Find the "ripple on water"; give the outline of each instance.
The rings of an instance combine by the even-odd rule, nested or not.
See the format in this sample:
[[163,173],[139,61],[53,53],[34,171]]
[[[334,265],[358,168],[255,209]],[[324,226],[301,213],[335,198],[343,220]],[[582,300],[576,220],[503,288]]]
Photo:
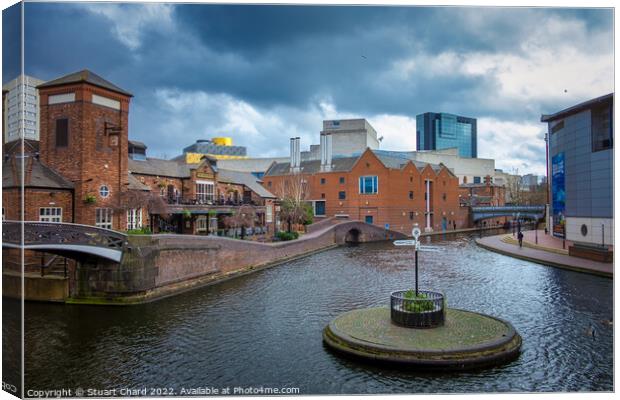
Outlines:
[[[613,329],[599,322],[612,316],[613,282],[608,279],[546,267],[479,249],[468,234],[426,239],[441,252],[420,254],[420,286],[441,290],[446,293],[449,306],[487,313],[511,321],[523,338],[522,354],[516,361],[501,367],[464,373],[432,374],[371,366],[338,357],[324,348],[321,339],[322,329],[336,315],[357,308],[388,305],[390,291],[413,286],[413,254],[410,248],[397,248],[390,243],[377,243],[334,249],[235,279],[152,303],[128,308],[75,306],[31,303],[26,307],[26,382],[30,387],[53,388],[61,386],[108,387],[170,384],[175,388],[210,385],[300,386],[303,394],[513,392],[544,391],[613,390]],[[584,333],[592,323],[596,330],[596,341]]]

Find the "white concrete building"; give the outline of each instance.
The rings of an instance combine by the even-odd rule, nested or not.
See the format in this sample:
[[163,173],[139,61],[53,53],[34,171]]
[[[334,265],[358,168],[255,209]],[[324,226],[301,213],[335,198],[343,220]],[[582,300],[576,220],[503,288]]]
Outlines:
[[333,157],[345,157],[360,154],[368,148],[375,150],[379,149],[380,143],[375,130],[366,119],[346,119],[344,120],[327,120],[323,121],[323,129],[320,134],[331,134],[332,140],[332,151]]
[[[4,142],[7,143],[22,138],[35,140],[39,140],[39,96],[37,86],[45,82],[36,78],[25,75],[21,75],[11,81],[3,85],[3,92],[7,90],[4,113]],[[22,107],[20,99],[24,100]]]

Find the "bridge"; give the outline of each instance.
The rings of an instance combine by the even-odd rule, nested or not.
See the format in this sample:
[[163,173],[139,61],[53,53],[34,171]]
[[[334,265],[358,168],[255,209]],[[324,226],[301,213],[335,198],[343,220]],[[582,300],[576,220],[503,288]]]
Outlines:
[[520,219],[526,219],[539,220],[544,216],[545,210],[545,206],[518,206],[495,206],[475,207],[471,207],[472,217],[474,222],[486,219],[498,217],[515,217],[518,215]]
[[[25,221],[22,225],[20,221],[3,221],[2,242],[3,248],[23,248],[28,250],[41,251],[78,259],[85,256],[94,256],[116,262],[120,262],[127,239],[127,235],[119,232],[87,225],[64,223]],[[22,244],[22,227],[23,225],[23,247]]]

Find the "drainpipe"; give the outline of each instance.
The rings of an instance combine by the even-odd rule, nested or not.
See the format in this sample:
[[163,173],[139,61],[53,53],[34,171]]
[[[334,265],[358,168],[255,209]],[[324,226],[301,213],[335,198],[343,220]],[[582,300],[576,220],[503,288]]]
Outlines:
[[430,180],[427,179],[425,182],[426,182],[426,225],[425,230],[430,232],[431,228],[431,224],[430,219],[431,221],[430,208]]

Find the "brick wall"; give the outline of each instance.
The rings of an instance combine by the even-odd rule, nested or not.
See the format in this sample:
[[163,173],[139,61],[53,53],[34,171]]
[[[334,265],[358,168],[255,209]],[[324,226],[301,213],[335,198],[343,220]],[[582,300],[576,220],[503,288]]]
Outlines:
[[[127,190],[128,178],[127,163],[128,139],[127,130],[129,101],[130,97],[84,83],[40,89],[40,146],[41,160],[47,165],[57,171],[67,179],[74,182],[76,198],[75,209],[75,222],[83,224],[95,225],[95,208],[112,208],[119,209],[121,205],[121,193]],[[56,146],[56,121],[62,118],[68,119],[68,144],[65,148]],[[91,103],[93,94],[95,94],[119,101],[121,105],[119,110]],[[75,102],[48,105],[48,96],[62,93],[75,93]],[[113,229],[126,230],[126,213],[115,212],[113,218]],[[107,124],[121,129],[116,136],[105,130]],[[109,188],[109,195],[103,198],[98,191],[103,184]],[[82,201],[88,195],[95,195],[96,204],[87,204]]]
[[[401,169],[386,168],[372,152],[365,152],[350,171],[340,172],[323,172],[304,175],[309,187],[309,200],[324,200],[326,204],[326,217],[342,214],[348,215],[350,219],[365,220],[366,216],[372,216],[374,225],[382,227],[389,223],[390,228],[403,233],[409,233],[416,222],[423,229],[426,225],[425,213],[426,209],[425,194],[426,190],[425,181],[431,180],[431,209],[432,213],[431,225],[434,230],[442,230],[442,219],[445,218],[447,227],[453,227],[453,222],[457,223],[457,229],[467,227],[467,218],[463,218],[458,199],[458,179],[445,168],[436,173],[429,165],[420,171],[411,162]],[[378,194],[359,194],[359,176],[378,176]],[[262,181],[268,190],[276,191],[287,177],[281,176],[265,176]],[[339,192],[345,192],[345,199],[339,199]],[[414,195],[410,199],[410,191]],[[344,183],[339,179],[344,177]]]
[[360,241],[386,240],[386,234],[392,239],[405,237],[395,232],[386,232],[384,229],[355,221],[335,225],[319,234],[309,235],[294,241],[274,243],[260,243],[213,236],[173,235],[134,236],[128,237],[130,250],[125,252],[121,264],[102,262],[100,264],[84,262],[77,272],[78,279],[76,291],[81,297],[102,296],[108,298],[140,295],[144,298],[161,296],[163,292],[182,290],[200,283],[205,279],[220,279],[232,274],[242,272],[343,243],[351,230],[358,230]]
[[[62,222],[72,222],[72,194],[70,190],[65,191],[27,188],[24,190],[25,196],[24,202],[25,206],[25,221],[39,221],[39,212],[40,208],[49,207],[58,207],[62,208]],[[21,220],[21,190],[17,188],[4,189],[2,195],[5,217],[8,220]]]

